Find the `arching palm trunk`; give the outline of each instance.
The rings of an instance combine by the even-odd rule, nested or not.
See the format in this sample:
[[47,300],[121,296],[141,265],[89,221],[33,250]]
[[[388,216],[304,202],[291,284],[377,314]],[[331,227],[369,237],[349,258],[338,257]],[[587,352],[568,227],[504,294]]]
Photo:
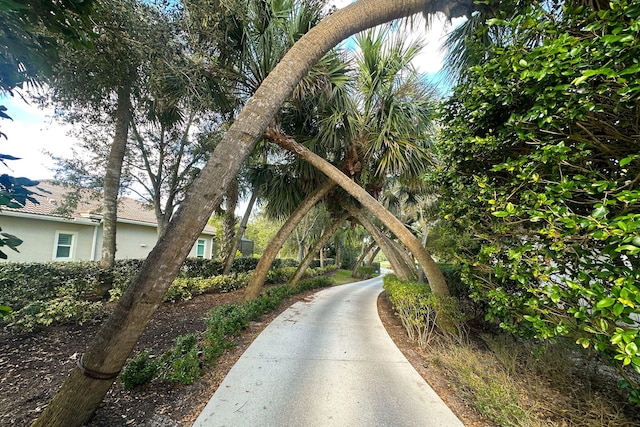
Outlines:
[[376,257],[380,251],[380,247],[378,245],[373,251],[367,262],[367,265],[371,266],[375,260]]
[[383,222],[388,229],[400,239],[417,259],[424,271],[432,291],[438,296],[445,297],[451,296],[443,274],[427,250],[423,247],[418,239],[394,216],[360,186],[331,164],[302,145],[290,138],[280,138],[278,142],[280,146],[291,151],[324,173],[360,202],[369,212]]
[[271,266],[279,251],[297,226],[314,206],[336,185],[332,180],[326,180],[323,184],[318,187],[302,201],[296,210],[290,215],[282,226],[271,240],[263,253],[257,266],[253,273],[249,284],[245,292],[245,300],[250,300],[256,298],[259,294]]
[[402,260],[405,265],[407,266],[408,270],[412,272],[412,280],[415,280],[418,276],[418,270],[415,264],[415,260],[412,258],[410,253],[398,242],[394,240],[389,238],[390,244],[395,250],[398,255]]
[[391,20],[421,12],[434,12],[440,9],[448,9],[456,4],[427,0],[368,0],[354,3],[330,15],[297,42],[268,76],[238,116],[187,193],[183,202],[160,239],[121,299],[94,339],[90,342],[82,360],[91,371],[75,368],[33,426],[68,427],[81,426],[90,418],[110,387],[115,376],[105,374],[101,380],[89,372],[114,373],[119,372],[164,296],[214,209],[220,202],[223,191],[236,176],[241,166],[281,106],[313,64],[340,41],[360,31]]
[[349,216],[349,214],[344,214],[336,220],[333,223],[321,236],[307,255],[301,262],[293,276],[289,280],[287,284],[290,286],[295,286],[300,281],[304,274],[304,273],[313,260],[315,253],[321,251],[342,224]]
[[361,265],[363,265],[365,259],[367,255],[374,247],[375,246],[377,246],[377,242],[375,240],[370,243],[368,247],[363,249],[352,270],[352,276],[356,275],[357,268]]
[[410,274],[407,270],[406,266],[399,257],[394,248],[390,245],[388,240],[367,217],[362,210],[346,206],[346,208],[353,217],[367,230],[378,245],[389,261],[397,277],[401,280],[405,281],[410,279]]

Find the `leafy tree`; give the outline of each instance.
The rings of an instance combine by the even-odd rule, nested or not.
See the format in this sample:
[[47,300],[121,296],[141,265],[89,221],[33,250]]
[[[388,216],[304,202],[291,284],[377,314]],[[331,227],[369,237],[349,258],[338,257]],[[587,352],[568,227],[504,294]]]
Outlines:
[[[640,292],[637,285],[640,259],[639,215],[640,191],[637,184],[640,172],[637,112],[640,104],[640,67],[637,62],[640,52],[640,5],[624,0],[615,0],[605,9],[597,10],[568,3],[554,13],[537,4],[514,17],[499,15],[489,23],[512,35],[509,44],[490,47],[486,61],[474,67],[445,106],[442,119],[444,128],[441,149],[443,161],[439,175],[445,215],[456,224],[458,233],[471,232],[476,244],[460,251],[467,268],[466,278],[472,285],[475,298],[488,302],[487,319],[498,321],[507,330],[543,339],[567,335],[584,347],[591,346],[614,361],[632,388],[631,399],[640,402],[640,390],[627,373],[632,368],[640,373],[640,334],[638,327]],[[539,33],[539,42],[531,43],[531,29]]]
[[107,122],[113,131],[110,148],[105,158],[105,175],[103,181],[103,230],[104,235],[101,264],[105,268],[113,265],[115,259],[116,241],[117,199],[119,193],[122,164],[125,154],[132,111],[131,98],[146,51],[143,46],[143,40],[152,40],[149,23],[152,12],[151,8],[134,0],[116,1],[104,0],[97,5],[94,31],[97,37],[91,49],[68,46],[55,67],[55,78],[51,83],[54,90],[53,98],[57,105],[69,110],[77,112],[82,108],[81,118],[88,118],[105,112],[109,118]]
[[103,247],[103,263],[108,264],[115,255],[114,224],[117,193],[124,188],[135,191],[154,209],[158,225],[158,233],[162,234],[184,193],[214,147],[222,118],[210,111],[226,112],[230,108],[228,100],[215,79],[199,64],[183,41],[183,16],[178,10],[153,7],[134,1],[119,4],[102,15],[99,56],[89,51],[69,51],[60,65],[54,100],[69,110],[67,118],[77,124],[81,123],[82,151],[86,154],[60,160],[58,178],[67,183],[100,188],[104,191],[104,216],[105,240]]

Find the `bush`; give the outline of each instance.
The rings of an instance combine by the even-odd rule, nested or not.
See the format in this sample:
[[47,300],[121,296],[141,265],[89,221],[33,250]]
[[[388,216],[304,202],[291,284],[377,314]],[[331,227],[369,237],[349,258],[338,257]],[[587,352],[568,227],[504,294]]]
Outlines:
[[[407,332],[409,338],[416,341],[420,347],[425,347],[435,335],[436,329],[446,332],[438,323],[439,319],[444,313],[450,319],[455,319],[460,317],[457,313],[457,307],[454,298],[439,298],[430,291],[428,285],[409,281],[400,281],[395,275],[385,275],[384,280],[384,287],[393,306]],[[457,330],[462,329],[457,326]]]
[[462,274],[461,268],[458,266],[450,264],[438,264],[441,271],[446,281],[450,291],[451,295],[459,299],[463,298],[467,299],[469,298],[470,290],[469,286],[463,282],[461,274]]
[[327,287],[333,285],[333,281],[330,277],[320,276],[314,278],[301,281],[295,287],[296,291],[295,293],[304,291],[323,287]]
[[356,270],[356,277],[365,279],[373,277],[375,272],[375,267],[371,266],[359,266]]
[[271,284],[282,283],[287,282],[295,273],[298,267],[289,266],[291,267],[282,267],[269,270],[265,283]]
[[28,304],[22,308],[9,314],[4,320],[8,323],[8,326],[14,329],[25,332],[29,332],[42,327],[76,321],[81,324],[94,318],[101,314],[103,305],[101,302],[92,302],[80,299],[73,288],[58,287],[54,292],[61,296],[46,301],[40,300],[36,300]]
[[282,259],[278,258],[273,261],[272,265],[272,269],[275,269],[287,267],[295,267],[297,268],[299,264],[297,260],[288,258]]
[[260,259],[258,258],[248,258],[242,257],[240,258],[235,258],[232,264],[231,271],[235,273],[245,273],[250,271],[255,270]]
[[191,384],[201,375],[202,369],[200,358],[200,351],[198,341],[198,336],[195,332],[177,337],[174,347],[162,355],[161,360],[163,367],[163,376],[170,381],[177,382],[183,384]]
[[218,260],[193,258],[187,258],[181,267],[179,277],[186,278],[193,278],[197,277],[204,278],[208,278],[222,274],[223,268],[222,262]]
[[150,382],[159,373],[159,362],[151,358],[149,351],[144,351],[139,353],[128,362],[124,368],[120,376],[126,389],[130,389],[136,386]]

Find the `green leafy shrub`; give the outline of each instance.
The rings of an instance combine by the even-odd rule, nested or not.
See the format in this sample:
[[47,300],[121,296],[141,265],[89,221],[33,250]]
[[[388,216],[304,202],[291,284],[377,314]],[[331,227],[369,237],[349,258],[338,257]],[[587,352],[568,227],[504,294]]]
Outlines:
[[74,288],[59,287],[54,291],[59,296],[46,301],[40,300],[36,300],[17,310],[6,316],[5,321],[7,321],[9,327],[20,331],[27,332],[43,327],[75,321],[81,324],[94,318],[101,314],[103,305],[101,302],[92,302],[80,298]]
[[272,268],[275,269],[287,267],[298,267],[299,263],[295,259],[287,258],[278,258],[273,261]]
[[386,275],[383,280],[385,289],[394,308],[407,332],[409,338],[416,341],[420,347],[425,347],[434,338],[437,330],[444,331],[438,324],[443,315],[450,319],[457,319],[460,324],[460,316],[457,312],[457,307],[454,298],[444,298],[435,296],[426,284],[407,281],[400,281],[395,275]]
[[191,384],[201,375],[202,371],[200,356],[200,350],[198,340],[198,335],[195,333],[190,333],[178,337],[174,347],[162,355],[161,360],[163,367],[163,375],[167,380],[184,384]]
[[181,267],[179,277],[184,278],[193,278],[197,277],[204,278],[208,278],[222,274],[223,268],[222,261],[211,259],[187,258]]
[[294,275],[298,267],[288,266],[290,267],[283,267],[272,269],[268,272],[267,276],[266,283],[272,284],[281,283],[288,281],[290,277]]
[[333,280],[328,277],[321,276],[309,279],[301,281],[296,285],[295,290],[296,288],[296,293],[308,290],[326,287],[333,285]]
[[151,358],[149,351],[144,351],[139,353],[127,362],[120,376],[126,389],[130,389],[136,386],[150,382],[158,374],[160,364],[158,360]]
[[95,299],[97,290],[112,288],[123,290],[141,266],[142,260],[118,260],[112,269],[106,270],[100,269],[98,263],[85,261],[75,262],[19,263],[0,263],[0,304],[11,306],[17,310],[35,301],[44,301],[61,296],[55,291],[62,287],[79,298]]
[[359,278],[370,278],[374,276],[375,271],[375,267],[371,266],[359,266],[356,270],[356,277]]
[[438,264],[439,267],[445,279],[450,291],[451,295],[457,298],[469,298],[470,290],[469,286],[463,282],[462,277],[462,271],[460,267],[455,265],[449,264]]
[[239,258],[235,258],[232,264],[231,271],[235,273],[245,273],[250,271],[255,270],[260,259],[258,258],[241,257]]

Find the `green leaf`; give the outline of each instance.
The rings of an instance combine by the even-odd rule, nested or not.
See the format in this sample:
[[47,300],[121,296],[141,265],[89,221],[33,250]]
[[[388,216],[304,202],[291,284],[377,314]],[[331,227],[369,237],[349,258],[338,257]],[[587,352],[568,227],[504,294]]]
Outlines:
[[624,305],[620,303],[616,303],[612,309],[614,313],[616,316],[620,316],[624,310]]
[[595,209],[592,212],[591,216],[597,219],[602,218],[604,218],[608,213],[609,212],[607,208],[603,206],[600,206]]
[[630,356],[636,356],[637,353],[638,355],[638,347],[636,343],[635,342],[631,342],[625,346],[625,353]]
[[615,304],[616,300],[613,298],[604,298],[596,303],[596,307],[597,309],[601,309],[609,307]]
[[636,246],[628,244],[626,245],[622,245],[615,249],[617,251],[615,252],[620,252],[625,251],[630,253],[633,254],[640,252],[640,248]]

